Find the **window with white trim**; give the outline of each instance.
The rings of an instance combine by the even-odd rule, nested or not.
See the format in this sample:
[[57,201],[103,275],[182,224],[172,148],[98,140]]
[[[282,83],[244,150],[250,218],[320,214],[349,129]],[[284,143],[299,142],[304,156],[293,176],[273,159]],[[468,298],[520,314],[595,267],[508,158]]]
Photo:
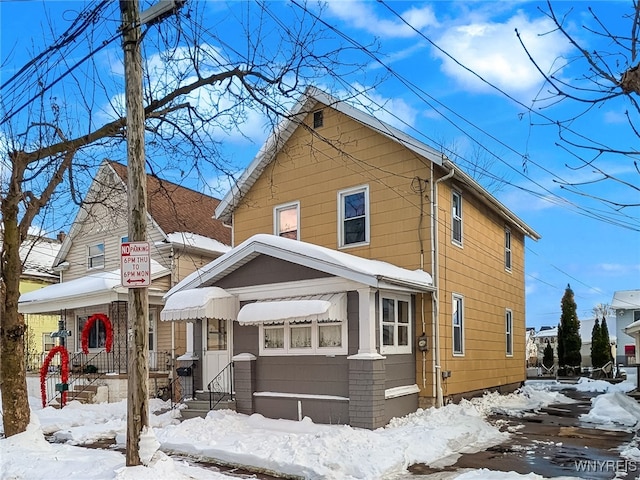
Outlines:
[[454,294],[452,298],[452,326],[453,330],[452,335],[452,346],[454,355],[464,355],[464,321],[463,298],[462,296]]
[[410,297],[385,294],[380,294],[380,337],[381,354],[396,354],[411,353],[411,301]]
[[55,338],[51,337],[51,333],[44,333],[42,334],[43,342],[43,352],[47,352],[54,348],[56,345]]
[[506,356],[513,356],[513,315],[511,309],[506,309],[505,314],[505,321],[506,343]]
[[343,247],[355,245],[360,245],[369,243],[369,190],[368,186],[358,187],[338,192],[339,216],[339,246]]
[[460,193],[456,191],[452,191],[452,240],[455,244],[462,245],[462,197]]
[[512,261],[511,238],[511,233],[510,229],[506,228],[505,231],[505,269],[510,272],[512,268]]
[[93,269],[104,268],[105,259],[104,248],[104,243],[100,243],[96,244],[87,246],[87,269]]
[[299,229],[300,217],[299,206],[299,202],[296,202],[274,207],[274,234],[279,236],[296,240],[300,240]]
[[285,355],[347,355],[347,322],[329,321],[303,320],[305,321],[286,321],[269,324],[263,324],[259,326],[260,355],[266,356]]

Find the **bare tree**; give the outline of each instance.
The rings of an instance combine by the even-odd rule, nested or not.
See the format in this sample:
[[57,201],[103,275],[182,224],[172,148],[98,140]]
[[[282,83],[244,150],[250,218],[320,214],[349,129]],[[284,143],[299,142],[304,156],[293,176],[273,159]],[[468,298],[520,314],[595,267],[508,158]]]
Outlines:
[[[576,55],[556,62],[561,66],[551,71],[544,71],[537,60],[529,51],[523,39],[516,30],[518,39],[533,63],[546,82],[547,89],[536,101],[550,116],[554,106],[559,104],[570,105],[575,109],[569,116],[559,119],[542,114],[546,122],[557,127],[559,140],[556,144],[568,153],[574,160],[567,168],[591,174],[587,181],[576,182],[555,180],[567,191],[601,201],[618,212],[640,205],[637,200],[640,193],[640,165],[638,161],[638,149],[624,145],[609,145],[610,139],[593,137],[580,130],[578,121],[605,105],[623,109],[631,145],[637,142],[640,132],[639,117],[640,73],[638,56],[640,25],[640,7],[636,0],[629,2],[629,13],[612,25],[605,24],[591,7],[588,8],[588,19],[581,18],[582,31],[577,33],[571,28],[572,10],[560,16],[549,0],[545,9],[541,9],[554,25],[554,30],[561,33],[573,48]],[[627,164],[639,177],[628,178],[611,172],[604,161],[615,159],[617,165]],[[584,37],[601,42],[603,50],[596,50],[585,45]],[[621,195],[603,195],[601,191],[613,186],[620,187]],[[566,75],[569,71],[578,73],[570,76]]]
[[[80,12],[63,35],[51,28],[57,40],[2,84],[0,137],[5,143],[0,204],[4,240],[0,254],[0,366],[4,429],[6,437],[25,431],[29,422],[24,353],[25,323],[18,311],[19,287],[22,268],[18,249],[33,225],[46,225],[53,205],[80,204],[82,187],[91,179],[99,162],[106,156],[123,157],[127,126],[122,97],[120,33],[114,26],[118,24],[117,2],[102,1]],[[145,116],[147,169],[182,178],[198,178],[203,188],[206,180],[222,176],[231,182],[238,166],[224,157],[223,144],[229,132],[245,134],[246,119],[262,118],[263,128],[273,127],[307,86],[321,79],[326,87],[361,68],[340,60],[348,48],[327,41],[323,27],[304,10],[278,4],[278,8],[291,8],[292,22],[285,23],[264,4],[247,2],[243,8],[221,9],[210,2],[191,2],[178,14],[143,31]],[[79,44],[88,50],[83,56],[76,51]],[[114,72],[104,67],[108,64],[115,65]],[[225,38],[223,31],[234,33]]]

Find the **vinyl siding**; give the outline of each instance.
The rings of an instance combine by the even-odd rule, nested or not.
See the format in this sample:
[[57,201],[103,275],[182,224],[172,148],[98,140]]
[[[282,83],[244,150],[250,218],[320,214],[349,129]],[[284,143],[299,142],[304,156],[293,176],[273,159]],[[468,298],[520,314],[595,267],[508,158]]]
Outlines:
[[[329,144],[314,136],[306,128],[298,128],[274,160],[270,163],[234,212],[234,241],[236,245],[256,233],[273,233],[273,209],[276,205],[296,201],[300,202],[300,240],[334,249],[338,248],[338,191],[364,185],[369,187],[371,242],[367,245],[341,249],[347,253],[388,262],[409,269],[421,268],[421,249],[424,253],[424,269],[431,273],[430,249],[431,223],[430,189],[427,183],[422,202],[415,188],[416,176],[425,181],[430,179],[430,163],[422,157],[332,109],[325,108],[324,125],[318,133],[333,141]],[[525,377],[524,342],[525,319],[524,298],[524,235],[512,225],[512,271],[506,272],[504,266],[504,220],[484,204],[462,185],[456,185],[463,198],[463,248],[451,244],[451,180],[439,184],[438,215],[440,262],[440,322],[442,370],[452,370],[452,376],[444,382],[445,396],[522,381]],[[415,369],[422,396],[431,396],[433,391],[433,347],[430,295],[425,295],[423,311],[419,294],[415,301],[415,335],[429,334],[430,350],[425,354],[426,384],[422,383],[422,354],[416,354]],[[453,357],[451,346],[451,296],[454,292],[464,296],[464,320],[465,356]],[[504,315],[507,308],[513,311],[513,357],[506,357]],[[434,180],[448,173],[442,167],[434,166]]]

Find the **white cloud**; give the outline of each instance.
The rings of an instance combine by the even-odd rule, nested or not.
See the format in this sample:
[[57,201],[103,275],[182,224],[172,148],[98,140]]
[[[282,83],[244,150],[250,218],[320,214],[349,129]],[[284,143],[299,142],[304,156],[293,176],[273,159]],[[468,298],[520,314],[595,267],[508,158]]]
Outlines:
[[[358,0],[337,0],[328,2],[328,10],[334,16],[347,23],[352,27],[366,31],[380,37],[389,38],[407,38],[417,35],[414,30],[399,19],[390,20],[382,18],[375,13],[375,3]],[[431,6],[424,6],[420,8],[413,7],[400,14],[409,24],[419,31],[428,26],[436,26],[438,22]]]
[[605,123],[610,124],[627,124],[628,120],[624,112],[620,111],[613,111],[609,110],[609,111],[604,112],[603,119]]
[[[515,30],[518,30],[524,43],[543,71],[547,72],[564,64],[560,59],[571,47],[558,33],[541,34],[554,30],[551,22],[545,18],[532,19],[520,11],[503,23],[487,21],[462,24],[445,30],[435,43],[464,65],[488,81],[510,93],[526,93],[531,99],[541,84],[541,76],[525,53],[516,36]],[[491,89],[475,76],[461,67],[441,52],[436,51],[436,55],[443,60],[442,70],[449,76],[454,78],[467,89],[479,91]]]

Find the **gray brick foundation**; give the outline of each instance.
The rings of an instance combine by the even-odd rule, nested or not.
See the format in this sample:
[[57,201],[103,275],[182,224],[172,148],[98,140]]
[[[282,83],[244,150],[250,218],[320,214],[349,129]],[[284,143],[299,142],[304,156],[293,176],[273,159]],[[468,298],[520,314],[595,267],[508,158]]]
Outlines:
[[370,429],[375,429],[385,425],[385,372],[384,359],[365,359],[349,358],[349,424],[355,427]]

